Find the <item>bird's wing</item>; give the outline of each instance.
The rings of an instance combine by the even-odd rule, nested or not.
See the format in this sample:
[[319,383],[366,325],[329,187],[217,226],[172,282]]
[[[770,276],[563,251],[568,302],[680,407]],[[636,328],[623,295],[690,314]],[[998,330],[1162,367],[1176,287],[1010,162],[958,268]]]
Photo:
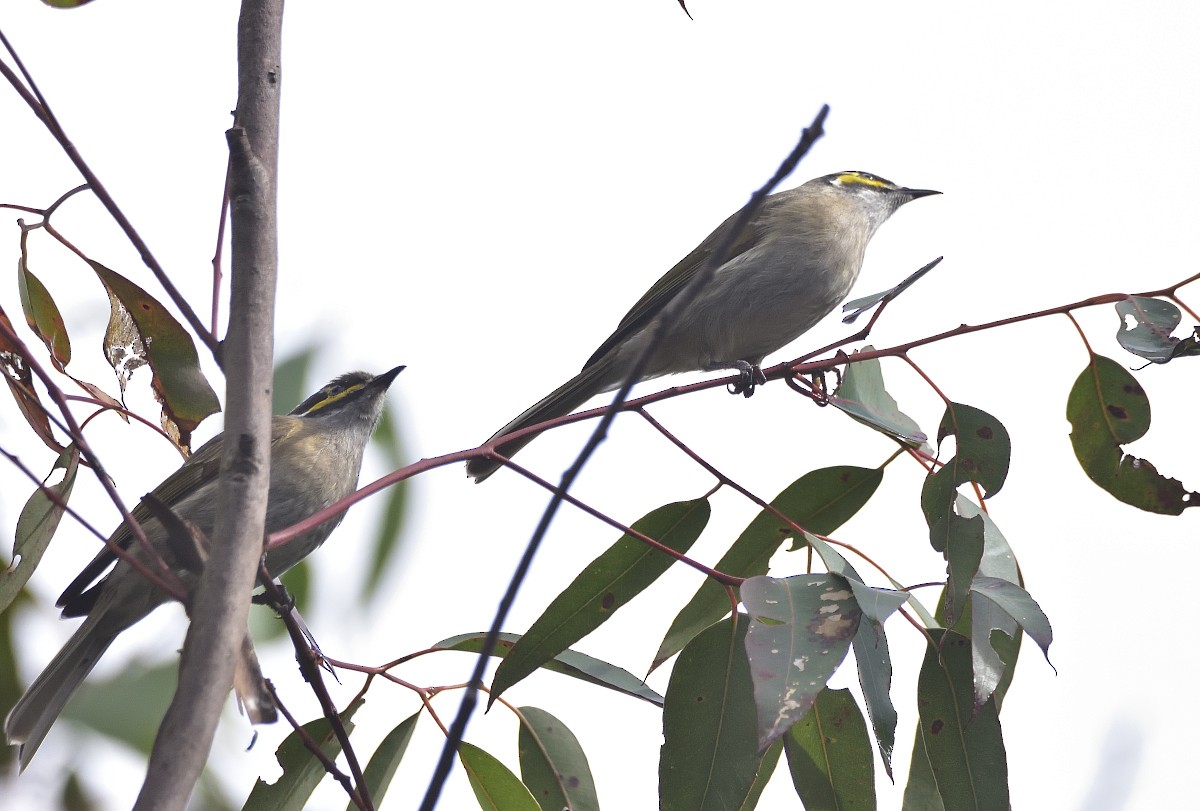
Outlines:
[[[647,326],[694,277],[717,246],[732,228],[742,210],[738,210],[720,225],[692,251],[659,279],[622,319],[617,328],[590,357],[584,367],[586,369],[596,363],[610,351]],[[730,260],[746,252],[763,238],[761,223],[766,221],[761,210],[759,215],[738,235],[725,261]],[[763,209],[774,205],[774,198],[768,198],[764,203]]]
[[[220,468],[223,434],[219,434],[196,450],[186,462],[153,490],[151,495],[172,508],[186,496],[216,479]],[[62,617],[84,616],[90,611],[99,595],[95,583],[118,558],[107,542],[93,559],[67,587],[57,600],[56,606],[63,609]],[[299,427],[299,419],[275,417],[272,426],[272,446]],[[132,530],[126,522],[122,522],[109,538],[110,543],[128,549],[133,539]],[[139,502],[132,510],[133,517],[143,526],[152,518],[145,504]]]

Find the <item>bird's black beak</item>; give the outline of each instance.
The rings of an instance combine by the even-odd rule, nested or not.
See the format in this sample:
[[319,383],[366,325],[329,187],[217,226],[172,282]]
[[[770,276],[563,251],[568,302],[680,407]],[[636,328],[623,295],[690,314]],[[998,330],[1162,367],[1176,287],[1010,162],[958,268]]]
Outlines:
[[910,199],[915,199],[923,197],[942,194],[940,191],[932,190],[903,188],[902,192],[907,195]]
[[375,377],[369,385],[373,387],[378,387],[386,390],[394,380],[406,367],[405,365],[399,365],[388,371]]

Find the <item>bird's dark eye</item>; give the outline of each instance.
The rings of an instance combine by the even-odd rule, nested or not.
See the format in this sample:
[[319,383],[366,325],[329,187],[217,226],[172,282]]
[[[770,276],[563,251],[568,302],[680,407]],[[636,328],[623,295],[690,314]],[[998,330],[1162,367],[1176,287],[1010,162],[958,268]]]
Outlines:
[[337,385],[332,385],[327,388],[327,396],[331,397],[341,393],[345,387],[339,384],[335,384]]

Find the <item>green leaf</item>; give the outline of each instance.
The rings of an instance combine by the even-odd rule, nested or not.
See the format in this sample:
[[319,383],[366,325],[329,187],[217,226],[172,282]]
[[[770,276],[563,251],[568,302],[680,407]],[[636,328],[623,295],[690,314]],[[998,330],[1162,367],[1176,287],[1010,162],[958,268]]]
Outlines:
[[919,728],[914,739],[914,745],[910,765],[910,770],[903,797],[902,811],[946,811],[937,787],[937,781],[933,773]]
[[[327,773],[322,764],[306,747],[298,732],[292,731],[276,749],[276,757],[284,773],[272,784],[259,778],[243,806],[243,811],[304,811],[309,797]],[[304,732],[316,742],[323,753],[332,760],[341,753],[341,745],[326,718],[319,718],[302,725]],[[339,716],[348,734],[354,727],[350,719],[365,702],[359,698]]]
[[84,725],[105,735],[123,742],[135,751],[149,755],[155,736],[178,682],[178,659],[172,658],[163,663],[149,668],[138,665],[127,667],[117,675],[104,681],[86,680],[65,708],[62,717]]
[[746,651],[751,667],[758,721],[758,747],[760,752],[781,736],[806,713],[848,652],[858,628],[861,613],[845,578],[830,574],[795,576],[783,579],[757,577],[746,580],[741,587],[741,598],[751,619],[746,638]]
[[575,735],[557,718],[548,712],[535,707],[527,706],[519,708],[522,719],[518,735],[518,748],[522,779],[543,811],[600,811],[595,785],[586,756]]
[[883,623],[867,619],[861,622],[852,643],[861,687],[877,745],[885,771],[889,778],[893,778],[892,762],[898,717],[890,695],[892,668],[888,643]]
[[28,269],[24,255],[18,262],[18,285],[20,299],[28,326],[46,346],[57,369],[61,370],[71,361],[71,347],[64,321],[58,308],[48,290],[36,276]]
[[952,476],[955,486],[971,481],[979,483],[985,491],[987,499],[995,495],[1002,487],[1007,475],[1011,453],[1011,442],[1007,430],[1001,422],[988,413],[974,407],[950,402],[939,426],[938,437],[939,446],[947,436],[954,435],[957,441],[957,449],[954,458],[946,465],[954,470]]
[[[587,566],[563,592],[557,596],[506,656],[497,670],[492,684],[489,705],[505,691],[562,651],[604,623],[617,611],[656,580],[675,562],[674,558],[643,543],[632,535],[625,535]],[[702,532],[710,517],[710,507],[706,498],[694,501],[674,503],[657,508],[634,524],[633,529],[681,553],[686,552]]]
[[738,811],[754,811],[761,796],[773,774],[783,749],[783,740],[778,740],[770,746],[762,756],[754,781],[746,797],[738,808]]
[[756,747],[755,708],[749,663],[744,650],[748,617],[738,614],[707,628],[687,644],[671,672],[663,714],[664,742],[660,752],[659,779],[660,811],[737,811],[753,789],[761,760]]
[[[880,362],[876,359],[854,361],[855,352],[852,356],[843,380],[834,395],[828,398],[829,402],[855,420],[890,437],[898,439],[914,447],[919,447],[925,444],[929,438],[920,429],[916,422],[899,410],[898,404],[885,389]],[[864,346],[862,351],[871,350],[871,346]]]
[[934,532],[933,528],[944,521],[945,517],[949,514],[958,496],[957,485],[954,480],[955,469],[948,464],[939,468],[933,473],[926,476],[923,482],[920,500],[922,511],[931,530],[930,543],[936,551],[945,553],[945,537]]
[[[374,805],[378,807],[384,796],[410,742],[421,713],[418,711],[403,721],[388,733],[372,755],[363,773],[363,777],[368,789],[368,793]],[[357,807],[352,800],[347,806],[347,811],[357,811]]]
[[867,617],[878,622],[882,622],[903,605],[912,601],[911,595],[904,591],[866,586],[858,573],[834,547],[809,532],[804,532],[803,540],[818,553],[829,572],[843,577],[849,582],[860,610]]
[[[643,680],[619,667],[576,651],[568,650],[560,653],[552,660],[541,665],[542,669],[552,671],[638,698],[661,707],[663,703],[663,697],[647,686]],[[469,633],[448,638],[434,645],[432,650],[451,650],[478,653],[482,648],[486,633]],[[517,634],[500,633],[496,650],[492,655],[504,658],[521,636]]]
[[[883,470],[848,466],[835,466],[809,472],[783,490],[770,504],[773,508],[807,530],[824,535],[830,534],[861,509],[875,492],[883,478]],[[788,538],[798,538],[794,528],[769,510],[763,510],[752,521],[716,565],[716,570],[736,577],[750,577],[767,573],[770,558]],[[715,581],[706,579],[693,597],[675,618],[652,662],[651,671],[678,652],[701,631],[730,612],[730,602],[726,589]]]
[[1124,453],[1122,446],[1140,438],[1148,431],[1151,420],[1150,404],[1145,392],[1130,373],[1109,358],[1092,354],[1090,363],[1077,379],[1068,398],[1067,417],[1073,427],[1070,436],[1075,454],[1086,473],[1093,481],[1120,501],[1150,512],[1178,515],[1186,508],[1200,503],[1200,493],[1186,491],[1180,481],[1162,476],[1150,462]]
[[[1019,626],[1011,617],[992,602],[972,592],[968,599],[976,707],[981,706],[1013,675],[1010,666],[1016,659],[1016,652],[1019,647]],[[999,578],[1016,583],[1020,582],[1020,574],[1012,550],[991,517],[970,500],[960,496],[957,502],[958,513],[968,518],[978,517],[983,523],[984,550],[979,565],[979,575]],[[997,704],[1002,700],[1003,690],[997,694]]]
[[866,811],[876,808],[872,749],[862,714],[849,690],[831,690],[826,688],[819,693],[810,712],[790,729],[783,739],[793,782],[806,811]]
[[[42,557],[60,523],[65,508],[59,506],[40,488],[32,493],[17,519],[13,557],[17,563],[0,572],[0,611],[4,611],[17,596],[39,564]],[[52,471],[61,468],[65,470],[60,482],[46,487],[65,505],[70,499],[79,463],[79,450],[73,443],[55,462]]]
[[[871,588],[863,585],[857,572],[832,546],[812,536],[807,536],[808,541],[821,557],[829,571],[845,578],[850,584],[864,616],[852,642],[860,682],[878,749],[887,775],[892,778],[892,761],[898,717],[890,695],[892,667],[887,639],[883,623],[903,602],[916,603],[907,592]],[[879,596],[863,600],[863,591],[878,592]]]
[[140,287],[97,262],[88,261],[109,293],[111,308],[110,318],[104,341],[105,356],[115,372],[122,392],[132,371],[140,366],[150,364],[152,375],[151,385],[154,395],[161,405],[164,428],[181,449],[189,448],[191,432],[203,419],[221,410],[217,396],[203,375],[193,339],[163,306]]
[[25,348],[5,337],[9,334],[15,334],[12,323],[5,312],[0,307],[0,323],[4,328],[0,333],[0,367],[4,372],[3,376],[20,411],[30,426],[47,447],[60,455],[66,448],[55,439],[46,410],[39,398],[33,383],[33,376],[29,360],[24,354]]
[[963,611],[971,584],[977,573],[984,550],[984,525],[981,517],[965,518],[955,513],[948,513],[934,529],[944,540],[948,577],[946,586],[945,615],[947,626],[953,626]]
[[1130,352],[1154,363],[1166,363],[1178,357],[1200,354],[1200,344],[1197,340],[1200,328],[1186,339],[1175,338],[1171,335],[1181,322],[1181,311],[1170,302],[1154,298],[1131,296],[1115,305],[1120,322],[1116,337],[1121,346]]
[[509,769],[493,756],[476,746],[463,742],[459,748],[459,757],[481,808],[487,811],[540,811],[538,804],[528,789]]
[[913,273],[891,289],[849,301],[843,304],[842,311],[847,314],[841,319],[843,323],[850,324],[877,303],[886,298],[890,301],[898,296],[938,265],[944,257],[938,257]]
[[1025,633],[1036,642],[1049,663],[1048,648],[1053,639],[1052,629],[1047,616],[1029,593],[1019,586],[1004,579],[978,575],[971,584],[971,592],[993,603],[1019,624]]
[[[928,647],[918,682],[917,706],[919,715],[918,745],[914,750],[914,771],[920,770],[918,753],[923,746],[931,776],[940,797],[944,808],[954,811],[1009,811],[1009,799],[1006,757],[995,700],[990,698],[976,713],[974,706],[973,676],[971,664],[970,640],[953,631],[928,629],[935,643]],[[906,792],[905,808],[915,808],[910,802]]]

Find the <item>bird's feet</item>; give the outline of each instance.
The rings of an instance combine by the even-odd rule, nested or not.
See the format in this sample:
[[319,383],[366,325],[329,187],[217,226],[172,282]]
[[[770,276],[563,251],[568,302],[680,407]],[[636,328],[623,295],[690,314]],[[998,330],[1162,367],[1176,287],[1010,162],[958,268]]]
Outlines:
[[735,367],[739,370],[739,377],[738,381],[727,386],[728,391],[732,394],[740,394],[747,398],[752,396],[757,386],[765,384],[766,378],[760,367],[743,360],[738,360]]
[[257,605],[263,605],[271,608],[277,615],[281,617],[292,612],[296,605],[296,599],[281,582],[276,581],[275,585],[282,600],[276,599],[276,596],[267,591],[259,592],[251,596],[251,603]]

